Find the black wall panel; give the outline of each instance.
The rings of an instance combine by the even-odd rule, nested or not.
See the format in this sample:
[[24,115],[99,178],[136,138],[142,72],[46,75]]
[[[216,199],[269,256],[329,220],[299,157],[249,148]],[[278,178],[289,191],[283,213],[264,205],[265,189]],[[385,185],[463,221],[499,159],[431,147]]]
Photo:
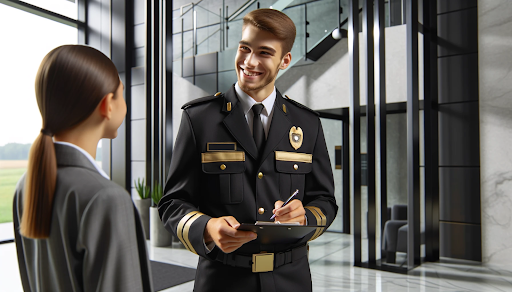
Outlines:
[[444,13],[475,7],[477,6],[477,1],[475,0],[437,0],[437,10],[439,14]]
[[440,256],[454,258],[478,261],[482,261],[481,248],[481,229],[480,225],[464,224],[444,222],[440,222]]
[[476,7],[471,9],[463,10],[451,13],[439,15],[438,18],[438,56],[441,57],[461,54],[476,53],[478,49],[478,32],[477,11]]
[[438,98],[440,104],[445,103],[468,101],[478,101],[479,93],[478,88],[478,55],[476,54],[470,54],[453,56],[441,58],[438,59],[438,87],[439,93]]
[[452,167],[441,167],[439,170],[439,195],[440,213],[439,220],[444,221],[461,222],[477,224],[481,224],[480,205],[480,170],[478,167],[474,168],[464,167],[466,168]]
[[466,103],[460,103],[439,105],[439,166],[470,166],[479,167],[479,107],[478,102],[468,102]]

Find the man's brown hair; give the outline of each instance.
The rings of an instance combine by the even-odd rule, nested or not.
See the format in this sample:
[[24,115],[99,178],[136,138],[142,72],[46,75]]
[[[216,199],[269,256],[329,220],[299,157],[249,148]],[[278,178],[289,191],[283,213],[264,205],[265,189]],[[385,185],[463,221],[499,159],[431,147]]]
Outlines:
[[287,15],[280,11],[267,8],[250,11],[243,19],[243,26],[250,24],[262,30],[268,31],[277,37],[282,43],[282,57],[292,49],[296,35],[296,28],[294,23]]

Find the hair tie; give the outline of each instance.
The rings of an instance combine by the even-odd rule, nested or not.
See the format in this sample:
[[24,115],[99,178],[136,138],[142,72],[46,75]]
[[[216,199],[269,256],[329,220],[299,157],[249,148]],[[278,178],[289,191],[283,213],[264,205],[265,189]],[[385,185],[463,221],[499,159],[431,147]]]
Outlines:
[[45,129],[41,129],[41,133],[44,135],[46,135],[52,137],[53,135],[49,130]]

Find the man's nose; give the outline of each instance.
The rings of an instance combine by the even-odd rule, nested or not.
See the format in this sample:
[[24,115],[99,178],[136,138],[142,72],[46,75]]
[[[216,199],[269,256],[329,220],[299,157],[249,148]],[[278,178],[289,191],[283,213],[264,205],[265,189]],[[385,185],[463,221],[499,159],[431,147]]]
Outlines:
[[251,67],[255,67],[257,65],[257,61],[253,54],[251,53],[252,54],[247,54],[249,55],[245,58],[244,63],[246,66]]

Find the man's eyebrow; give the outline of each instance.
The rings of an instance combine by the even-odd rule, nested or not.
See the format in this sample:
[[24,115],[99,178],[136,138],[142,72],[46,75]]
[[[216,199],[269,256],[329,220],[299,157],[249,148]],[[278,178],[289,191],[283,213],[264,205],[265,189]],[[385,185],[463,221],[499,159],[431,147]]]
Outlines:
[[[270,47],[266,46],[261,46],[257,49],[260,49],[270,51],[275,54],[276,52],[276,50]],[[240,41],[239,44],[242,45],[251,46],[249,42],[244,41]]]

